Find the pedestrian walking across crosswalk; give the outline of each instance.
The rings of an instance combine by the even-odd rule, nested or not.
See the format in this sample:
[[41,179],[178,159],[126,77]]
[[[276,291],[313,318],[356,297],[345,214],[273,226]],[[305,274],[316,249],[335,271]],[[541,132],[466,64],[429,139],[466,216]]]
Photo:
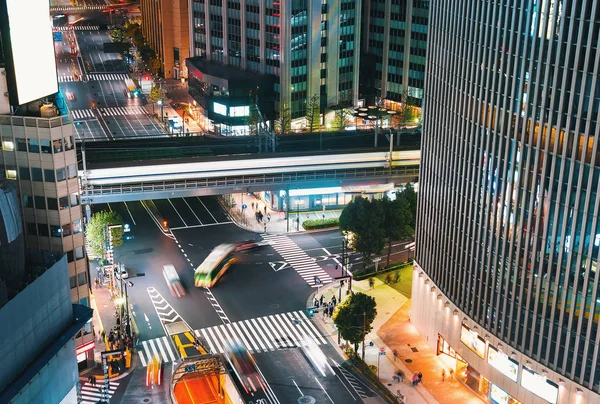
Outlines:
[[130,78],[131,77],[127,74],[112,73],[105,74],[95,73],[93,73],[88,74],[88,80],[91,81],[110,81],[125,80]]
[[54,32],[55,31],[67,31],[71,30],[86,31],[98,31],[100,26],[96,25],[70,25],[68,26],[59,26],[53,27]]
[[[235,342],[243,344],[251,352],[257,353],[297,347],[303,341],[307,339],[313,339],[319,346],[328,343],[315,326],[302,311],[296,311],[271,315],[195,330],[194,334],[207,345],[206,349],[214,353],[223,353],[228,343]],[[175,360],[172,349],[166,336],[142,342],[138,353],[143,366],[147,365],[153,356],[159,355],[164,362],[171,362]]]
[[[287,235],[271,235],[265,234],[262,238],[271,243],[273,247],[282,257],[307,283],[313,287],[332,282],[332,278],[317,264],[314,259],[310,257],[301,249]],[[317,278],[321,283],[316,282]]]
[[[85,403],[94,404],[102,401],[103,396],[102,391],[105,387],[103,380],[98,380],[95,386],[91,385],[88,381],[81,385],[81,396],[82,400],[81,403]],[[108,395],[109,399],[113,396],[119,385],[120,382],[110,381]]]

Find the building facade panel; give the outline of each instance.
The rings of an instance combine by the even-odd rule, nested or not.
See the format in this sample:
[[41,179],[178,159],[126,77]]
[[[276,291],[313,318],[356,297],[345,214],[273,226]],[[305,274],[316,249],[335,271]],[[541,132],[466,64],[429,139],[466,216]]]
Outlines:
[[[444,330],[443,338],[458,346],[463,325],[492,345],[503,345],[519,359],[519,377],[526,377],[531,370],[559,386],[560,402],[599,402],[600,372],[598,365],[600,306],[600,285],[597,273],[600,245],[599,211],[600,159],[598,148],[600,93],[598,50],[600,26],[600,3],[596,0],[571,1],[533,0],[487,2],[481,1],[448,2],[430,1],[425,88],[423,100],[424,117],[416,259],[424,275],[416,279],[414,294],[423,300],[439,294],[460,317],[458,323]],[[437,341],[436,327],[442,330],[446,306],[436,301],[428,309],[413,304],[413,323]],[[501,383],[484,358],[459,354],[487,380]],[[541,402],[518,381],[509,388],[520,402]],[[413,10],[411,32],[426,18]],[[409,80],[419,78],[418,69],[409,72]],[[586,400],[575,401],[578,388]],[[427,325],[427,315],[437,320]],[[430,284],[423,290],[424,279]]]

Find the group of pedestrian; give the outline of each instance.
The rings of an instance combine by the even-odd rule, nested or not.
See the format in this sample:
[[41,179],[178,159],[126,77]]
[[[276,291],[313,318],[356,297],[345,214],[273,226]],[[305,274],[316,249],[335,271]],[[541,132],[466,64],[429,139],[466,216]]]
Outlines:
[[412,380],[412,384],[413,386],[417,386],[422,380],[423,375],[422,374],[421,372],[414,374]]
[[393,280],[393,283],[397,283],[399,282],[401,278],[400,273],[399,271],[396,271],[394,275],[394,277],[392,281],[392,276],[389,272],[386,276],[385,280],[386,284],[391,284]]
[[325,302],[325,298],[322,294],[319,299],[315,298],[314,303],[315,307],[319,308],[322,307],[323,309],[323,317],[325,320],[328,316],[332,317],[334,311],[337,304],[338,303],[336,298],[334,294],[329,302]]

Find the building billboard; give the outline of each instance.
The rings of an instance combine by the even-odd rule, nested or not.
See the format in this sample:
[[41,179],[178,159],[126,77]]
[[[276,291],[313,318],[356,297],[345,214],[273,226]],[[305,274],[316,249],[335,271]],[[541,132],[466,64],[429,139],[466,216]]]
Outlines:
[[461,341],[470,349],[483,359],[485,358],[485,340],[478,336],[478,334],[472,331],[464,325],[462,325],[461,332]]
[[517,382],[517,377],[519,365],[518,362],[513,360],[506,355],[490,345],[488,349],[488,355],[487,362],[491,365],[497,370],[512,380],[512,381]]
[[57,71],[54,50],[52,27],[48,0],[5,0],[8,14],[8,33],[12,57],[12,63],[16,88],[16,97],[12,99],[20,105],[58,92]]
[[543,376],[537,374],[531,370],[524,366],[522,370],[521,385],[528,390],[552,404],[556,404],[558,399],[558,386]]

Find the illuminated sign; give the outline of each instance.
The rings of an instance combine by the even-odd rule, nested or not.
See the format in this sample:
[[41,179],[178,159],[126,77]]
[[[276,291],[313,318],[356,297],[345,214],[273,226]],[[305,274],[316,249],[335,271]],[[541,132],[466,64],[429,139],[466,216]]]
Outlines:
[[506,355],[490,345],[488,350],[488,354],[487,361],[491,365],[497,370],[515,382],[517,382],[518,366],[519,368],[518,362],[513,360]]
[[7,0],[8,22],[16,86],[16,102],[21,105],[58,92],[57,73],[49,6],[48,0]]
[[509,402],[509,397],[508,393],[507,393],[494,384],[490,383],[491,388],[490,389],[490,397],[493,403],[500,404],[508,404]]
[[227,106],[224,105],[219,103],[214,102],[214,112],[217,114],[224,115],[222,116],[227,116]]
[[485,342],[482,338],[478,336],[476,332],[472,332],[467,326],[462,325],[461,332],[461,341],[470,349],[483,359],[485,358]]
[[237,106],[235,107],[230,107],[230,116],[233,117],[242,117],[249,116],[249,106]]
[[558,397],[558,386],[544,377],[535,373],[524,366],[522,371],[521,384],[523,387],[540,397],[552,404],[556,404]]
[[93,349],[95,345],[94,341],[91,341],[87,343],[76,348],[76,354],[79,355],[89,350]]

